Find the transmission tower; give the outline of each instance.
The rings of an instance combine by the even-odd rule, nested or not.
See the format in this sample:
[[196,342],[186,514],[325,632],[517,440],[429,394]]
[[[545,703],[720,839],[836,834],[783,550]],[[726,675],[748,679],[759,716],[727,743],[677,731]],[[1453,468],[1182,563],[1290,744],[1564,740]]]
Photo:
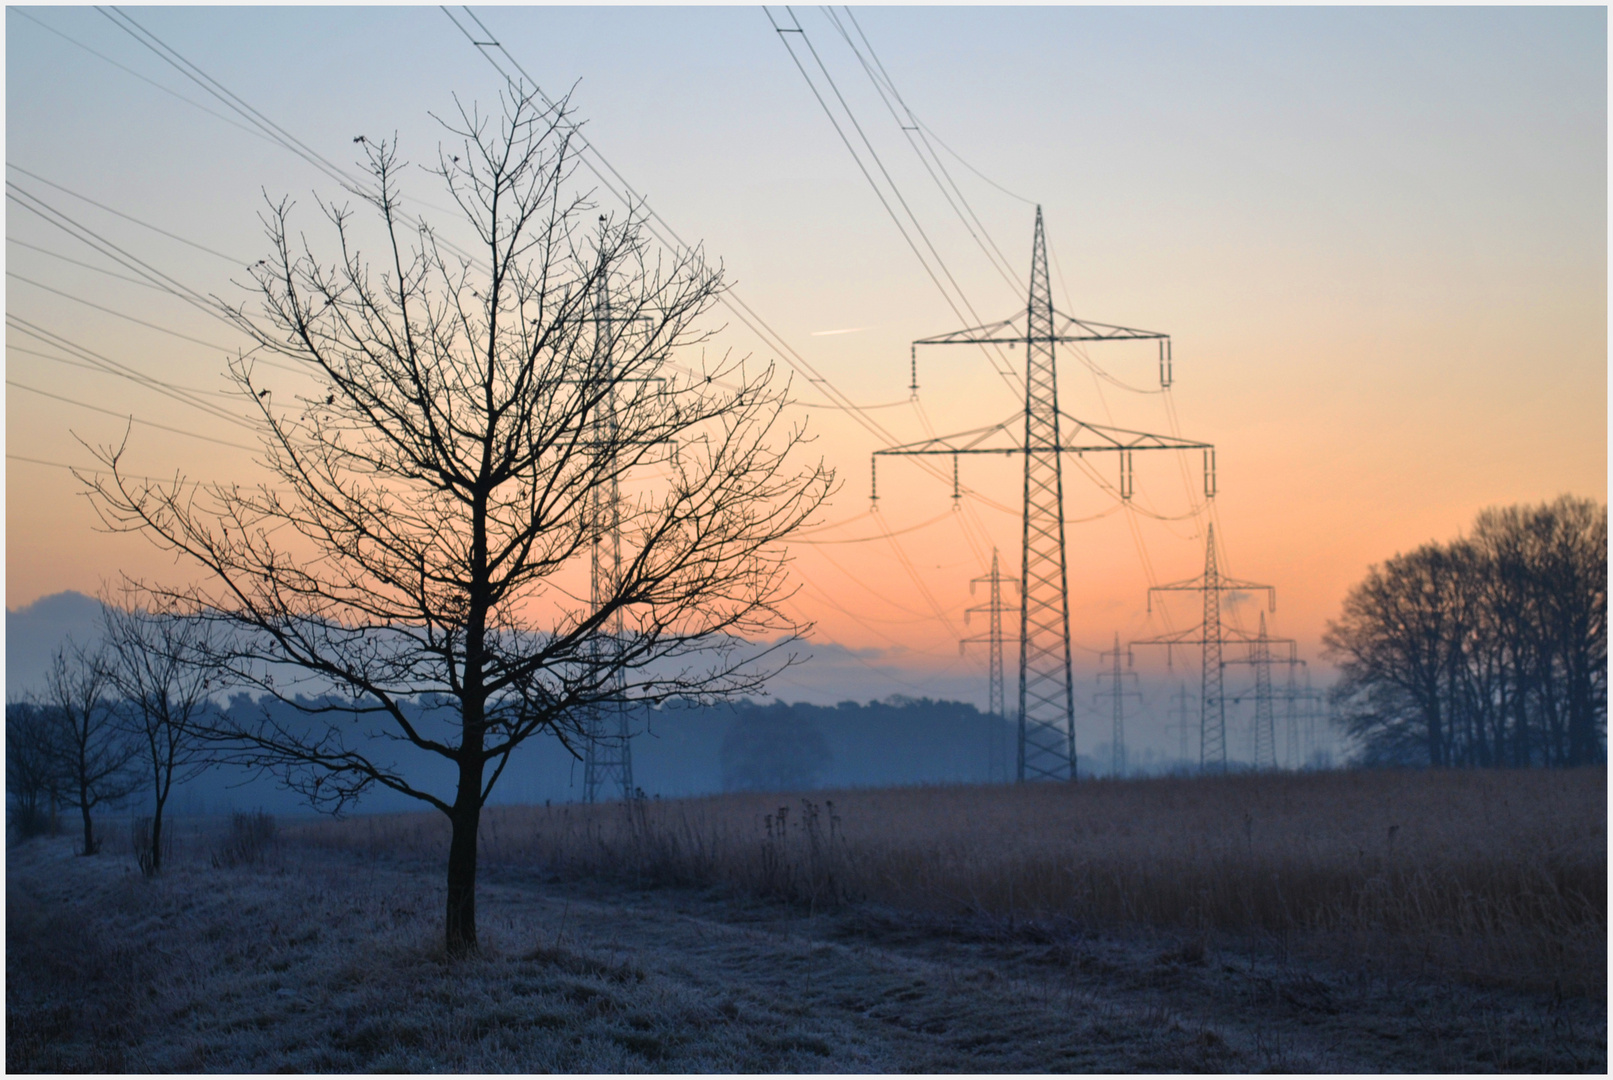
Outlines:
[[[1284,695],[1287,705],[1287,725],[1289,742],[1287,758],[1290,768],[1302,768],[1310,761],[1315,751],[1317,708],[1323,701],[1323,695],[1310,687],[1310,672],[1304,660],[1290,660],[1287,689]],[[1295,668],[1305,668],[1305,684],[1302,689],[1296,684]]]
[[[1307,662],[1292,655],[1286,662],[1287,668],[1286,686],[1282,696],[1285,702],[1285,743],[1284,764],[1287,769],[1300,769],[1308,759],[1310,751],[1301,730],[1307,716],[1299,708],[1301,702],[1309,700],[1315,693],[1308,688],[1309,674]],[[1307,686],[1302,691],[1298,685],[1295,672],[1301,668],[1305,668]]]
[[1260,612],[1257,641],[1251,645],[1249,661],[1255,670],[1256,688],[1253,742],[1253,760],[1256,770],[1276,770],[1276,754],[1271,679],[1271,654],[1267,634],[1265,612]]
[[1018,693],[1018,780],[1076,778],[1074,696],[1069,625],[1068,571],[1063,503],[1062,455],[1115,451],[1119,460],[1119,495],[1128,502],[1132,494],[1132,453],[1138,450],[1199,449],[1205,453],[1205,495],[1213,495],[1213,448],[1210,444],[1087,423],[1059,409],[1054,346],[1060,342],[1157,341],[1161,386],[1172,381],[1169,335],[1081,320],[1053,310],[1042,211],[1036,212],[1029,291],[1022,332],[1015,317],[1000,322],[915,341],[912,345],[1024,344],[1026,359],[1023,410],[996,425],[874,452],[873,497],[877,499],[877,459],[882,456],[953,456],[955,466],[960,455],[1020,455],[1024,461]]
[[[1284,662],[1290,665],[1291,673],[1295,664],[1302,663],[1296,656],[1296,644],[1292,639],[1268,637],[1264,611],[1260,615],[1258,636],[1249,643],[1249,652],[1247,658],[1225,661],[1229,663],[1249,663],[1255,672],[1254,707],[1254,718],[1252,735],[1253,763],[1256,770],[1273,770],[1277,767],[1273,695],[1270,672],[1272,663],[1271,644],[1285,644],[1289,645],[1289,655]],[[1233,702],[1241,702],[1242,698],[1233,698]]]
[[1002,585],[1005,580],[1018,584],[1018,578],[1005,578],[1000,574],[998,551],[993,547],[990,575],[970,580],[970,591],[973,596],[976,584],[987,584],[989,588],[989,603],[965,609],[965,624],[972,613],[986,613],[990,619],[987,634],[960,640],[960,655],[968,644],[987,644],[989,653],[988,711],[990,715],[990,737],[988,747],[988,776],[992,782],[1005,781],[1007,777],[1006,758],[999,725],[1005,721],[1003,643],[1002,626]]
[[1190,727],[1188,703],[1189,695],[1185,686],[1179,685],[1171,700],[1171,718],[1173,722],[1168,730],[1177,732],[1179,739],[1179,760],[1185,763],[1189,761],[1188,736]]
[[1171,649],[1177,645],[1202,645],[1201,702],[1201,771],[1226,771],[1226,752],[1223,644],[1227,640],[1249,642],[1253,640],[1246,632],[1225,625],[1221,616],[1221,594],[1226,592],[1266,590],[1270,609],[1275,609],[1275,590],[1271,587],[1228,577],[1220,572],[1212,523],[1207,529],[1205,572],[1198,577],[1166,585],[1151,587],[1148,593],[1148,607],[1151,612],[1154,592],[1181,591],[1201,592],[1203,599],[1203,619],[1197,627],[1133,642],[1132,645],[1166,645],[1168,663]]
[[[619,668],[614,668],[606,685],[607,700],[590,707],[585,717],[584,801],[591,804],[614,794],[625,800],[634,793],[628,709],[624,703],[625,677]],[[621,508],[614,462],[607,462],[605,471],[610,480],[593,487],[589,494],[588,514],[593,527],[590,590],[592,608],[596,611],[614,595],[621,566]],[[591,359],[588,392],[599,404],[590,435],[597,453],[614,456],[618,443],[612,322],[607,270],[602,266],[599,278],[594,353]],[[610,618],[603,634],[596,634],[589,644],[590,661],[597,670],[611,664],[622,633],[622,618],[619,611]]]
[[1128,695],[1141,700],[1140,691],[1125,691],[1124,678],[1128,675],[1134,680],[1138,678],[1135,672],[1122,671],[1121,660],[1123,654],[1129,668],[1134,660],[1130,647],[1122,650],[1117,632],[1114,639],[1114,649],[1100,652],[1100,663],[1105,660],[1112,660],[1112,668],[1108,671],[1100,671],[1098,677],[1100,682],[1105,678],[1112,680],[1108,690],[1095,695],[1095,699],[1107,697],[1112,700],[1111,777],[1118,778],[1125,776],[1126,762],[1123,701]]

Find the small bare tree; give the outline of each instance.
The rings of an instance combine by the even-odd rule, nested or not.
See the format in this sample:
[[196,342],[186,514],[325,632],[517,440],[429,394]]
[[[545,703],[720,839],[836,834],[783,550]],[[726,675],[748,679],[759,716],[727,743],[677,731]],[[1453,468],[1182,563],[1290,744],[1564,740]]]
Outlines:
[[195,778],[210,764],[204,733],[217,725],[209,724],[210,692],[217,687],[207,636],[212,623],[202,618],[140,609],[131,602],[118,604],[103,596],[104,653],[107,681],[117,694],[116,713],[126,735],[138,749],[139,766],[151,788],[154,808],[149,831],[139,830],[140,849],[137,854],[142,871],[151,877],[162,869],[164,811],[174,785]]
[[80,810],[83,830],[82,855],[96,854],[101,844],[93,829],[92,810],[97,806],[125,798],[138,787],[138,777],[130,768],[138,749],[119,726],[113,702],[107,698],[110,687],[104,651],[89,653],[69,640],[55,652],[46,680],[44,702],[56,726],[54,744],[62,794],[66,805]]
[[[272,254],[253,270],[263,313],[233,312],[262,348],[303,364],[320,388],[297,405],[284,407],[247,364],[233,365],[236,382],[262,418],[266,463],[278,486],[193,488],[129,476],[119,446],[101,452],[110,473],[83,477],[109,527],[141,531],[207,571],[202,585],[157,591],[235,629],[234,646],[218,655],[232,675],[303,711],[297,724],[262,716],[221,730],[242,748],[239,760],[272,768],[319,804],[338,808],[376,784],[434,805],[450,822],[445,938],[450,955],[474,950],[477,831],[481,809],[517,747],[545,732],[575,748],[589,710],[612,700],[715,699],[754,690],[769,673],[753,642],[787,638],[801,630],[777,605],[788,594],[782,540],[820,505],[833,480],[822,464],[786,464],[803,433],[780,425],[785,393],[739,360],[674,364],[709,337],[697,324],[723,285],[697,249],[653,254],[635,216],[597,219],[586,197],[569,195],[572,125],[564,111],[517,94],[496,121],[461,106],[434,169],[474,235],[478,261],[453,256],[435,231],[403,212],[395,146],[365,140],[378,265],[360,255],[362,226],[345,206],[323,205],[337,254],[325,262],[291,226],[286,202],[265,215]],[[403,759],[410,752],[447,760],[457,778],[452,792],[430,790]],[[292,695],[286,667],[300,670],[317,697]],[[621,555],[590,576],[596,550],[619,548]]]
[[61,731],[53,712],[30,700],[7,702],[5,731],[6,781],[7,794],[15,809],[18,836],[24,839],[56,830],[61,786]]

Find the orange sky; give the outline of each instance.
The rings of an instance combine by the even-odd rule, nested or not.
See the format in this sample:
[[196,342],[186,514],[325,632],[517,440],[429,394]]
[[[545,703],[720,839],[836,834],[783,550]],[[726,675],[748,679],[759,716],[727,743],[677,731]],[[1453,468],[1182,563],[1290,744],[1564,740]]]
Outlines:
[[[1602,9],[943,9],[883,9],[857,16],[904,101],[953,151],[957,184],[1013,271],[1005,281],[953,214],[849,51],[817,12],[802,21],[891,176],[982,322],[1023,312],[1033,213],[1025,196],[1045,206],[1057,308],[1085,317],[1172,333],[1180,434],[1218,446],[1217,530],[1233,574],[1277,586],[1273,633],[1295,637],[1312,661],[1326,621],[1371,562],[1459,531],[1486,505],[1606,493],[1606,15]],[[908,402],[908,341],[963,325],[904,242],[765,19],[752,9],[498,9],[487,14],[507,46],[548,88],[571,86],[591,139],[674,227],[722,260],[741,297],[822,373],[903,441],[995,423],[1019,407],[974,350],[922,352],[918,405]],[[309,199],[334,185],[289,153],[201,111],[224,108],[87,9],[8,10],[8,155],[9,179],[197,290],[225,295],[263,245],[255,217],[264,191]],[[87,464],[83,446],[122,437],[121,413],[191,434],[135,425],[128,454],[138,471],[219,479],[256,477],[250,452],[192,437],[251,443],[252,436],[104,374],[78,368],[13,322],[7,333],[6,605],[13,609],[65,588],[89,592],[114,576],[182,573],[142,539],[105,535],[64,464]],[[430,111],[460,95],[492,101],[497,80],[436,9],[191,9],[146,11],[147,25],[318,151],[345,165],[355,132],[397,133],[416,161],[435,151]],[[843,484],[819,531],[795,548],[799,612],[829,640],[914,672],[979,670],[980,658],[958,659],[970,586],[991,543],[1017,574],[1019,520],[974,501],[953,515],[949,487],[903,461],[881,465],[879,518],[900,540],[834,543],[882,534],[867,501],[871,437],[842,412],[802,407]],[[175,383],[215,390],[231,331],[170,297],[63,259],[117,268],[14,203],[8,204],[7,315]],[[1133,514],[1071,469],[1068,529],[1073,637],[1087,650],[1166,629],[1166,613],[1145,611],[1146,587],[1202,570],[1202,522]],[[1060,368],[1061,403],[1076,417],[1145,430],[1170,431],[1164,398],[1102,384],[1066,353]],[[1138,504],[1169,518],[1190,510],[1180,462],[1138,456]],[[1020,479],[1011,464],[965,462],[964,486],[1017,508]],[[1090,352],[1122,384],[1156,386],[1153,353]],[[767,360],[773,354],[730,316],[720,343]],[[223,259],[91,206],[82,195],[228,257]],[[166,93],[96,58],[41,22],[169,87]],[[1198,620],[1190,597],[1167,608],[1176,628]],[[794,396],[809,404],[823,395],[797,375]],[[1113,483],[1114,462],[1088,463]]]

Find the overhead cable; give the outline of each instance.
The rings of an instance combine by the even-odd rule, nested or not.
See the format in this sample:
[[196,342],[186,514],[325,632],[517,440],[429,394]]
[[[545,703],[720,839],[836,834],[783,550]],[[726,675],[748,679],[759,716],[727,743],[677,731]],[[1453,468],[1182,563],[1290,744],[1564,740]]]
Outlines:
[[6,385],[45,397],[142,425],[229,447],[255,452],[261,448],[228,441],[183,428],[174,427],[136,417],[131,414],[105,408],[23,384],[7,377]]
[[[865,413],[760,316],[730,287],[721,292],[717,299],[768,347],[833,401],[845,407],[846,413],[886,447],[894,447],[901,442],[876,419]],[[576,147],[579,159],[609,193],[631,209],[644,215],[644,227],[657,241],[674,250],[693,250],[625,179],[583,133],[577,124],[564,120],[571,144]],[[550,109],[558,106],[469,7],[461,8],[466,18],[481,33],[478,37],[445,6],[441,9],[465,38],[513,88],[528,86]],[[950,484],[950,478],[940,468],[921,460],[918,465],[936,480]]]

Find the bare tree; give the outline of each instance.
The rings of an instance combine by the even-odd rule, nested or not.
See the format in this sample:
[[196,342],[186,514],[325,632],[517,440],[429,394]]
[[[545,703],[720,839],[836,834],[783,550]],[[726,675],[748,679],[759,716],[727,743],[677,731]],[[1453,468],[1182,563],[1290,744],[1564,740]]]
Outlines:
[[109,683],[103,652],[87,653],[70,640],[56,651],[46,679],[44,704],[50,711],[58,731],[53,741],[57,753],[59,781],[65,804],[80,811],[83,830],[82,855],[95,854],[101,845],[93,829],[92,810],[99,805],[124,799],[136,789],[139,779],[129,768],[139,748],[127,738],[118,723],[113,703],[108,698]]
[[1603,760],[1607,704],[1607,513],[1605,505],[1565,496],[1547,504],[1488,509],[1479,515],[1471,535],[1445,544],[1428,544],[1378,565],[1347,595],[1341,619],[1331,623],[1324,639],[1343,676],[1331,693],[1347,730],[1368,760],[1452,766],[1575,766]]
[[56,830],[56,809],[60,804],[62,753],[60,743],[61,731],[53,712],[32,701],[7,702],[5,740],[7,795],[15,807],[17,833],[24,839]]
[[[193,488],[129,476],[119,447],[102,451],[110,473],[84,477],[104,521],[181,552],[207,572],[201,585],[156,591],[236,630],[234,647],[218,656],[233,676],[303,710],[296,725],[262,717],[227,727],[248,762],[271,767],[321,805],[338,808],[376,784],[427,802],[449,818],[446,939],[451,955],[475,950],[476,835],[481,809],[517,747],[546,731],[575,749],[588,710],[611,700],[717,699],[754,690],[781,660],[757,661],[756,640],[784,641],[802,629],[778,608],[788,591],[782,540],[820,505],[833,481],[823,464],[787,464],[804,433],[781,423],[785,392],[740,360],[688,358],[710,335],[697,324],[723,286],[698,249],[652,253],[635,213],[608,219],[570,190],[572,124],[565,112],[516,95],[496,120],[459,106],[434,168],[476,239],[477,261],[453,255],[447,240],[403,211],[396,147],[361,138],[373,184],[368,233],[345,205],[323,204],[337,255],[326,263],[292,227],[288,203],[273,204],[264,219],[273,252],[253,270],[262,314],[233,313],[262,349],[298,361],[320,387],[297,405],[284,406],[247,363],[231,369],[264,426],[264,458],[277,486]],[[453,792],[430,791],[404,758],[446,759],[456,776]],[[589,562],[619,521],[620,558],[590,591]],[[293,696],[286,669],[297,669],[318,697]],[[382,256],[374,267],[360,253],[361,234],[372,237]],[[597,493],[619,492],[614,513],[600,513]]]
[[205,733],[217,725],[209,724],[210,694],[218,686],[210,656],[214,652],[207,637],[211,623],[203,618],[139,609],[131,602],[120,604],[103,597],[104,652],[107,681],[119,696],[115,708],[122,728],[138,749],[139,765],[152,792],[153,812],[149,834],[141,830],[138,857],[143,872],[152,877],[162,870],[164,811],[174,785],[196,777],[210,764]]

